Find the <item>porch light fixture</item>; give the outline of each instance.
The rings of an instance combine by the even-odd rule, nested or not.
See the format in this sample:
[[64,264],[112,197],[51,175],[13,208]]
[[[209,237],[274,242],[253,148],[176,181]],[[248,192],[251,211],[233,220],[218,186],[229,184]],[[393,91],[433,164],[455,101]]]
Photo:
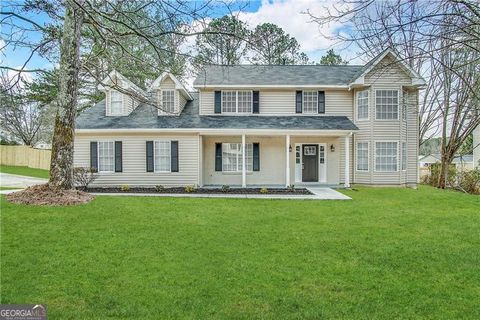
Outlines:
[[290,143],[289,148],[289,152],[292,152],[292,147]]
[[330,147],[331,152],[335,152],[335,146],[332,144]]

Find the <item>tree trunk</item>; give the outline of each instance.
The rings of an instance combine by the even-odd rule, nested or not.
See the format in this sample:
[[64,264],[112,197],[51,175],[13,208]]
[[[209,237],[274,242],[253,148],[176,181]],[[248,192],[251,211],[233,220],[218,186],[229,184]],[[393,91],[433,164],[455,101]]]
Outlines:
[[57,106],[57,110],[52,146],[52,151],[49,184],[54,187],[62,189],[71,189],[74,187],[73,176],[73,145],[77,104],[80,62],[80,56],[81,30],[83,22],[83,11],[69,0],[65,2],[65,12],[63,32],[60,49],[60,75],[58,96],[56,102]]
[[441,164],[437,185],[438,188],[445,189],[447,186],[447,182],[449,178],[448,176],[449,172],[449,169],[453,159],[453,155],[449,152],[442,152],[441,160]]

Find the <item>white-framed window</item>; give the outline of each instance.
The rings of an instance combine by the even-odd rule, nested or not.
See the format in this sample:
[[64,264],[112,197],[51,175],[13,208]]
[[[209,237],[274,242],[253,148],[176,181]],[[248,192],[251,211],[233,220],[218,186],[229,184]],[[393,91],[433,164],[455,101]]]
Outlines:
[[368,120],[369,118],[369,110],[368,106],[369,102],[368,101],[369,95],[369,91],[367,90],[361,90],[363,91],[358,91],[356,96],[357,100],[357,119],[360,120]]
[[161,111],[165,112],[166,113],[174,113],[175,111],[175,90],[161,90]]
[[[222,172],[240,172],[243,170],[242,145],[241,143],[222,143]],[[246,154],[246,171],[253,171],[253,144],[245,144]]]
[[383,141],[379,142],[375,142],[375,171],[382,172],[393,172],[398,171],[398,143],[394,141]]
[[303,91],[303,113],[318,113],[318,92],[316,91]]
[[356,169],[358,171],[368,171],[369,169],[369,142],[357,142],[356,155],[357,162]]
[[171,172],[171,141],[154,141],[154,172]]
[[399,105],[398,90],[376,90],[376,120],[398,120],[398,114],[399,110],[398,109]]
[[401,152],[402,152],[401,159],[401,170],[406,170],[407,168],[407,146],[406,142],[402,142],[401,147],[402,145]]
[[97,145],[98,161],[98,171],[101,172],[113,172],[115,171],[114,162],[114,142],[112,141],[99,141]]
[[246,90],[224,90],[221,97],[222,113],[252,113],[253,103],[253,95],[252,91]]
[[404,90],[403,90],[402,95],[402,120],[405,121],[407,120],[407,109],[409,97],[408,96],[408,91]]
[[113,115],[122,115],[123,113],[123,94],[120,92],[115,90],[111,90],[110,93],[110,114]]

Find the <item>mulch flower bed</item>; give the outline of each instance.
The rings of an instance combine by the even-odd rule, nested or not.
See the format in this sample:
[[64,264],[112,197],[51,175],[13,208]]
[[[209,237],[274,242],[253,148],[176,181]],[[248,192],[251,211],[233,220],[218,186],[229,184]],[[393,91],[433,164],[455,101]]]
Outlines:
[[311,195],[311,192],[304,188],[296,188],[292,189],[286,188],[267,188],[265,193],[260,191],[264,188],[231,188],[227,189],[217,188],[194,188],[187,192],[186,188],[181,187],[167,188],[139,187],[131,187],[127,189],[108,187],[89,187],[86,192],[101,193],[149,193],[172,194],[189,194],[193,193],[200,194],[267,194],[304,195]]
[[8,194],[6,197],[8,201],[19,204],[36,205],[46,205],[61,206],[82,204],[90,202],[95,196],[79,190],[60,190],[52,187],[47,184],[38,185],[32,186],[20,191]]

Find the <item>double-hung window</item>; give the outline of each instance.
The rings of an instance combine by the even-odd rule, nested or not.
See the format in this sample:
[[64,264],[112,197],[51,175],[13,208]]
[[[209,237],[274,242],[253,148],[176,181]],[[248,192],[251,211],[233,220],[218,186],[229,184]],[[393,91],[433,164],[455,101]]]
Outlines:
[[398,155],[398,146],[396,142],[383,141],[385,142],[376,142],[375,147],[375,170],[379,172],[393,172],[397,171],[398,161],[397,159]]
[[[222,171],[227,172],[240,172],[243,170],[242,143],[222,143]],[[253,144],[245,144],[246,154],[246,171],[253,171]]]
[[401,170],[406,170],[407,168],[407,146],[406,142],[402,142],[402,146],[401,153],[402,151],[401,160]]
[[356,95],[357,97],[357,119],[360,120],[368,120],[369,116],[368,109],[368,103],[369,91],[367,90],[361,90],[363,91],[358,91]]
[[376,120],[398,120],[399,104],[398,94],[398,90],[376,90]]
[[114,90],[110,90],[110,114],[113,115],[122,115],[123,113],[123,100],[122,93],[118,91]]
[[171,172],[171,141],[154,141],[154,172]]
[[175,90],[161,90],[161,111],[165,112],[166,113],[174,113],[175,111]]
[[303,113],[318,113],[318,91],[303,91]]
[[369,143],[367,142],[358,142],[357,145],[357,168],[356,166],[357,171],[368,171],[369,169]]
[[246,90],[241,91],[239,90],[226,90],[222,92],[222,100],[221,98],[222,113],[252,113],[253,99],[252,91]]
[[98,143],[98,171],[101,172],[114,172],[115,170],[114,157],[115,159],[114,150],[115,152],[114,146],[114,142],[112,141],[101,141],[99,142]]

